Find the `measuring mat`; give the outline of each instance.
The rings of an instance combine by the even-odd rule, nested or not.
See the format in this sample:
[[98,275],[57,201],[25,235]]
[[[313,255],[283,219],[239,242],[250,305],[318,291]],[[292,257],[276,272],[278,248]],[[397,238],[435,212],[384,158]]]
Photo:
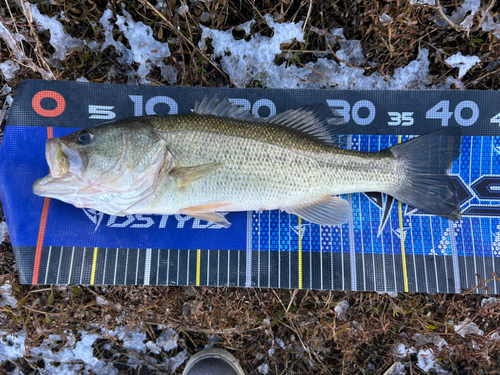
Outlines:
[[[500,270],[500,91],[363,91],[231,89],[137,86],[35,80],[22,83],[17,88],[0,149],[0,188],[3,207],[15,255],[20,282],[24,284],[91,284],[196,285],[377,291],[386,292],[459,292],[479,284],[478,274],[484,281]],[[161,115],[190,113],[196,101],[216,94],[250,110],[255,116],[264,117],[313,103],[326,103],[329,108],[326,118],[344,133],[350,134],[346,148],[374,152],[445,126],[461,126],[463,135],[461,154],[450,172],[455,181],[462,209],[463,220],[455,222],[420,212],[378,192],[343,195],[352,206],[352,217],[342,226],[320,226],[280,211],[245,212],[229,213],[225,216],[233,225],[229,228],[181,215],[131,215],[115,217],[90,209],[79,209],[54,199],[38,197],[32,193],[32,183],[49,173],[45,157],[45,144],[48,138],[64,136],[78,129],[95,126],[104,122],[155,113]],[[489,282],[490,293],[500,293],[500,284]]]

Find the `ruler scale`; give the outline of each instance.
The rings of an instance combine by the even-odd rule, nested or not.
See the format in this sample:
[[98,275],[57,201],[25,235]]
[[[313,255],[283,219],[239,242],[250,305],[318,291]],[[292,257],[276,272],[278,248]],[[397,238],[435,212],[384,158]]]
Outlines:
[[[327,90],[281,90],[150,87],[70,82],[26,81],[18,86],[4,133],[0,151],[0,190],[21,284],[76,284],[201,285],[222,286],[418,292],[458,292],[478,285],[477,273],[484,281],[500,268],[500,93],[491,91],[353,91]],[[79,209],[53,199],[48,203],[30,192],[34,180],[46,174],[45,145],[48,136],[59,137],[83,127],[91,127],[107,121],[155,113],[164,115],[190,112],[195,101],[216,94],[246,106],[256,115],[263,117],[308,104],[326,103],[324,117],[350,135],[347,147],[373,152],[444,126],[461,126],[463,135],[462,151],[451,172],[456,185],[464,219],[455,223],[414,210],[381,194],[354,194],[342,196],[352,204],[353,212],[349,221],[340,227],[322,227],[279,211],[229,213],[226,218],[234,224],[228,229],[181,215],[133,215],[114,217],[89,209]],[[493,282],[488,285],[495,294],[500,287]]]

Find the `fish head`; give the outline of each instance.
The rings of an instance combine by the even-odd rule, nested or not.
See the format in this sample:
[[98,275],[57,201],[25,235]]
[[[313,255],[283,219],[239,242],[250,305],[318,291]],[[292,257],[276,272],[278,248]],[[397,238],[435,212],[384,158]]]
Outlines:
[[85,128],[60,138],[47,139],[45,156],[50,169],[50,174],[36,181],[33,186],[33,192],[39,196],[55,198],[82,208],[92,208],[110,214],[123,213],[131,206],[142,200],[154,191],[155,185],[161,171],[169,170],[174,159],[167,149],[165,141],[159,133],[149,125],[121,122],[105,124],[92,128]]

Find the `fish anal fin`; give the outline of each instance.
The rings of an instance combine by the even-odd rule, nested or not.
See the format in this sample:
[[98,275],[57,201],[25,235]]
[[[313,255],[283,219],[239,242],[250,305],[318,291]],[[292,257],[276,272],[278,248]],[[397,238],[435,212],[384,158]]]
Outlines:
[[312,223],[323,225],[341,225],[347,221],[351,212],[351,208],[348,202],[342,198],[327,196],[323,199],[312,203],[310,203],[282,209],[289,213],[294,214]]
[[171,174],[178,179],[178,184],[180,188],[184,188],[191,183],[199,179],[204,177],[222,166],[222,163],[215,162],[196,166],[175,168],[171,170]]
[[224,208],[229,203],[221,203],[217,202],[215,203],[207,204],[205,205],[188,207],[181,210],[181,214],[184,214],[198,219],[215,223],[225,228],[227,228],[232,224],[226,220],[224,216],[220,214],[215,212],[215,210],[219,210]]

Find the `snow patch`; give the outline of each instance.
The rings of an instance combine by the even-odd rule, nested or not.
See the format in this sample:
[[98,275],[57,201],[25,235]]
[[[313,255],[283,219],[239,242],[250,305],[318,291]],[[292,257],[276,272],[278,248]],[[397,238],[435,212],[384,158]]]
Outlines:
[[258,372],[261,374],[268,374],[269,368],[268,364],[263,364],[258,367]]
[[470,318],[466,318],[465,320],[458,323],[458,325],[453,324],[453,327],[456,333],[457,333],[461,336],[464,337],[469,334],[476,334],[482,336],[484,335],[484,333],[476,324],[471,322]]
[[389,23],[393,21],[393,20],[394,19],[387,14],[385,13],[380,16],[379,20],[384,23]]
[[349,305],[347,301],[345,300],[340,301],[334,309],[337,314],[337,318],[342,321],[345,321],[347,318],[346,314],[349,307]]
[[166,358],[164,359],[164,363],[168,368],[171,373],[175,373],[174,372],[186,359],[186,351],[179,352],[175,357],[171,358]]
[[82,48],[85,43],[81,40],[70,36],[65,30],[62,24],[56,20],[56,17],[51,17],[41,14],[36,5],[25,2],[26,9],[30,9],[34,19],[39,26],[37,27],[41,30],[50,30],[50,44],[54,47],[55,51],[53,55],[53,59],[64,60],[66,57],[67,53],[76,48]]
[[[108,301],[107,301],[103,298],[101,296],[97,296],[96,299],[96,304],[100,306],[104,306],[108,305]],[[79,81],[81,82],[85,82],[86,80],[84,81]],[[77,80],[77,81],[81,79],[80,78],[78,79]]]
[[406,347],[403,343],[399,343],[394,346],[391,351],[394,356],[398,358],[406,358],[409,354],[413,354],[417,352],[417,351],[413,346],[409,348]]
[[15,33],[13,36],[10,32],[4,25],[0,20],[0,37],[5,41],[9,48],[12,52],[15,60],[22,61],[25,57],[24,53],[19,47],[17,43],[26,39],[22,35]]
[[439,363],[437,363],[434,353],[432,349],[421,349],[417,354],[418,361],[417,366],[422,369],[426,373],[433,369],[435,370],[437,374],[447,374],[446,370],[443,370]]
[[10,335],[6,332],[0,330],[0,362],[6,359],[9,360],[14,361],[21,357],[24,357],[26,354],[25,344],[26,336],[24,330],[21,330],[20,332]]
[[20,70],[19,64],[10,60],[8,60],[5,62],[0,64],[0,69],[5,78],[5,80],[10,80],[14,78],[15,77],[15,73]]
[[446,63],[453,68],[459,68],[459,73],[458,78],[461,79],[472,67],[481,62],[478,56],[463,56],[460,51],[458,53],[450,57],[445,60]]
[[387,294],[388,295],[393,298],[399,297],[398,296],[398,292],[392,291],[377,291],[378,294],[381,295]]
[[411,338],[416,341],[417,345],[422,346],[431,343],[435,345],[441,350],[444,346],[448,346],[448,343],[442,338],[438,335],[433,333],[426,333],[424,334],[416,334]]
[[238,28],[244,30],[246,35],[249,35],[251,31],[251,27],[255,22],[255,20],[250,20],[238,26]]
[[180,16],[181,16],[188,13],[189,11],[189,6],[185,5],[187,4],[182,4],[179,8],[175,9],[175,12]]
[[[118,370],[113,367],[112,363],[107,363],[94,357],[92,346],[100,336],[97,334],[90,334],[83,330],[80,331],[81,337],[74,347],[66,347],[55,354],[52,349],[55,347],[55,343],[60,337],[49,336],[49,339],[44,339],[42,345],[31,349],[30,352],[31,355],[40,357],[44,360],[46,373],[77,373],[83,370],[90,371],[98,375],[104,375],[109,374],[113,375],[118,374]],[[71,345],[75,340],[71,332],[67,331],[70,338],[68,344]],[[82,361],[82,364],[73,362]]]
[[[281,45],[295,40],[303,42],[302,21],[296,24],[287,22],[281,24],[274,22],[270,15],[265,15],[266,22],[274,31],[273,37],[269,38],[257,33],[251,36],[250,40],[235,40],[232,34],[232,29],[225,31],[220,31],[201,26],[203,31],[199,47],[203,50],[206,46],[206,40],[210,39],[214,51],[213,56],[221,56],[221,66],[236,87],[245,87],[255,80],[259,81],[264,87],[273,88],[295,88],[308,89],[326,88],[368,90],[378,89],[382,90],[397,89],[430,89],[428,50],[421,49],[416,60],[409,63],[406,67],[398,68],[393,77],[385,77],[377,72],[365,77],[364,70],[349,66],[359,64],[365,61],[360,42],[356,40],[346,40],[342,29],[332,29],[328,32],[317,28],[311,30],[326,37],[328,42],[332,44],[338,43],[341,48],[335,52],[341,63],[322,57],[316,62],[310,62],[304,67],[299,67],[285,63],[277,66],[274,62],[276,56],[282,53]],[[250,31],[247,23],[238,27]],[[448,89],[450,85],[445,85],[439,89]]]
[[404,375],[406,374],[405,370],[405,366],[401,363],[400,362],[396,362],[383,374],[386,375]]
[[10,284],[4,284],[4,285],[0,287],[0,293],[2,297],[0,301],[0,307],[8,306],[13,307],[15,307],[18,302],[16,298],[11,295],[12,287]]
[[116,24],[123,34],[128,39],[130,46],[129,50],[120,42],[113,39],[113,27],[109,21],[113,16],[111,9],[106,9],[100,21],[104,29],[105,41],[101,47],[102,50],[109,46],[115,47],[116,51],[122,54],[122,62],[125,64],[131,64],[134,62],[139,65],[137,71],[132,69],[129,74],[138,76],[140,84],[147,84],[151,82],[145,78],[155,66],[160,68],[163,75],[171,85],[176,82],[176,74],[174,75],[172,70],[167,68],[163,61],[164,58],[170,56],[169,46],[168,43],[162,43],[154,39],[152,28],[141,22],[134,22],[130,14],[122,8],[124,16],[116,15]]
[[[229,76],[233,84],[238,87],[244,87],[253,80],[257,80],[262,81],[265,86],[277,87],[279,80],[285,78],[283,72],[285,68],[284,64],[279,67],[274,64],[274,60],[277,54],[281,53],[281,44],[292,42],[295,39],[303,43],[302,21],[296,24],[290,22],[276,23],[270,15],[267,14],[263,17],[271,29],[275,32],[273,37],[266,37],[259,34],[253,35],[249,41],[243,40],[235,40],[232,34],[233,28],[226,31],[214,30],[200,25],[203,32],[199,44],[200,49],[206,48],[206,39],[211,39],[215,56],[222,56],[221,63],[223,69]],[[250,25],[247,22],[239,27],[246,31],[250,29]]]
[[[8,230],[6,222],[5,221],[0,223],[0,243],[5,241],[6,238],[8,234]],[[7,95],[11,90],[11,89],[7,84],[0,94],[1,95]]]
[[428,5],[435,6],[435,0],[410,0],[410,4],[413,5],[417,4],[422,5]]
[[481,307],[492,308],[500,304],[500,299],[493,297],[489,297],[491,298],[483,299],[481,302]]

